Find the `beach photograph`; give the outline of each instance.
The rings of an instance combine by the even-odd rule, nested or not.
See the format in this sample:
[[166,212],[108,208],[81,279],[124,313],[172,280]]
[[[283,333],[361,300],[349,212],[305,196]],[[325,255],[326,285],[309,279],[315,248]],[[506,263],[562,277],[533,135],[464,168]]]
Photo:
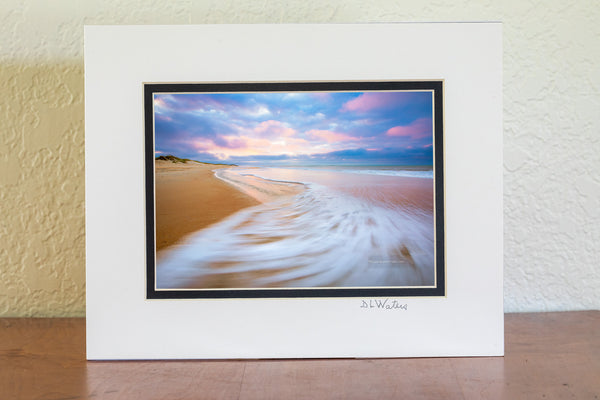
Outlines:
[[428,288],[436,286],[435,90],[260,91],[192,92],[157,92],[152,94],[154,205],[155,290],[185,290],[337,288]]

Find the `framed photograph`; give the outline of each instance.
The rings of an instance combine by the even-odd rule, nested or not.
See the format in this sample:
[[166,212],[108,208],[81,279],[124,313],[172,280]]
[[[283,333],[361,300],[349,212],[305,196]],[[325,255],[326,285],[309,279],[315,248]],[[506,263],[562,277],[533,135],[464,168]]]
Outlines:
[[195,359],[498,356],[503,355],[502,220],[502,35],[500,23],[285,25],[86,26],[85,30],[86,326],[87,359]]
[[144,84],[144,98],[146,143],[147,297],[153,299],[186,298],[428,296],[444,296],[443,81],[373,81],[369,82],[314,82],[260,83]]

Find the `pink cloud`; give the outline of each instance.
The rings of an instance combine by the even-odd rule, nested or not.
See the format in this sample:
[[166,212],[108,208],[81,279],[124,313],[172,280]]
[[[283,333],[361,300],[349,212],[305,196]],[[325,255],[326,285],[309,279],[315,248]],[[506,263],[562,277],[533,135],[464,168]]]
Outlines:
[[432,128],[433,130],[432,120],[429,118],[422,118],[414,121],[410,124],[405,126],[396,126],[389,129],[386,133],[388,136],[397,137],[404,137],[412,139],[420,139],[425,138],[432,135]]
[[353,111],[366,112],[378,108],[387,108],[391,106],[396,106],[404,104],[409,101],[407,94],[400,92],[367,92],[345,103],[342,107],[342,111]]
[[313,92],[315,93],[310,93],[310,97],[311,96],[316,99],[322,101],[329,101],[331,98],[331,94],[326,92]]
[[248,146],[246,138],[242,138],[234,136],[223,136],[220,138],[224,141],[225,145],[226,146],[221,146],[223,147],[231,149],[241,149],[249,147]]
[[158,121],[159,120],[167,122],[172,122],[172,118],[168,116],[159,114],[157,113],[155,117]]
[[318,130],[314,129],[306,132],[308,136],[314,139],[318,139],[323,140],[329,143],[348,141],[356,141],[360,139],[348,135],[331,131],[325,130]]
[[275,120],[268,120],[262,122],[252,129],[253,133],[259,137],[271,138],[278,137],[287,137],[295,135],[296,131],[285,124],[279,121]]
[[212,140],[201,138],[203,139],[199,139],[192,142],[192,146],[199,152],[206,152],[217,149],[221,146],[216,145]]
[[232,156],[270,155],[287,154],[308,154],[312,152],[312,145],[306,140],[301,138],[289,137],[284,137],[274,140],[249,136],[234,136],[222,135],[213,140],[204,138],[193,143],[195,148],[198,152],[208,152],[214,155],[220,159],[225,160]]

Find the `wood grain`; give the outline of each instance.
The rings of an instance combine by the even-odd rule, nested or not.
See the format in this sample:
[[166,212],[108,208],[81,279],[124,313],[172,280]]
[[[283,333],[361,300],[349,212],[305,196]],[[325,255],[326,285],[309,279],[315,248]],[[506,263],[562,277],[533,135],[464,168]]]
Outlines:
[[505,318],[506,357],[392,359],[187,361],[143,361],[89,362],[85,361],[85,319],[0,319],[0,399],[46,399],[50,400],[99,399],[351,399],[593,399],[600,399],[600,311],[558,313],[507,314]]

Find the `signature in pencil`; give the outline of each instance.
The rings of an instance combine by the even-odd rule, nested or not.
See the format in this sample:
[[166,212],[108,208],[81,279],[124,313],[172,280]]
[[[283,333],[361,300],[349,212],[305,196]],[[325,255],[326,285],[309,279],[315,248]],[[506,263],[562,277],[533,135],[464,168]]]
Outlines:
[[408,304],[402,303],[394,299],[386,298],[384,299],[377,299],[361,300],[360,308],[367,309],[373,309],[394,310],[403,310],[407,311]]

